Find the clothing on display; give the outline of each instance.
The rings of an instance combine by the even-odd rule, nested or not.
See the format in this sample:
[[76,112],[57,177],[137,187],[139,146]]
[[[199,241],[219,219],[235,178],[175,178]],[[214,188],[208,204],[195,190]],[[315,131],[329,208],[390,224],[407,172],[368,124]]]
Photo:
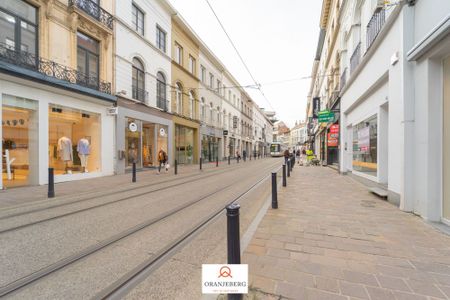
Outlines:
[[58,150],[61,160],[66,161],[72,161],[73,159],[72,141],[68,138],[64,136],[58,140]]
[[78,154],[85,155],[89,155],[90,153],[90,146],[89,141],[85,138],[81,138],[78,142],[77,146],[77,150]]

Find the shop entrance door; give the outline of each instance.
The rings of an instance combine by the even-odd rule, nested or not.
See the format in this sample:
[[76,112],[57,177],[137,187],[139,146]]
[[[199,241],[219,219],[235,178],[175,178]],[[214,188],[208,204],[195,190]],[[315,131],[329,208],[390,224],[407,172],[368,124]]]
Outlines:
[[142,161],[143,167],[151,167],[155,166],[154,160],[155,144],[155,124],[149,123],[143,123],[142,144]]
[[443,218],[450,221],[450,158],[448,154],[450,151],[450,118],[448,118],[450,111],[450,57],[444,60],[444,77],[443,84],[444,82],[443,101],[443,143],[443,208]]
[[2,113],[2,183],[4,187],[13,187],[38,184],[38,123],[37,102],[20,98],[5,95],[3,98]]

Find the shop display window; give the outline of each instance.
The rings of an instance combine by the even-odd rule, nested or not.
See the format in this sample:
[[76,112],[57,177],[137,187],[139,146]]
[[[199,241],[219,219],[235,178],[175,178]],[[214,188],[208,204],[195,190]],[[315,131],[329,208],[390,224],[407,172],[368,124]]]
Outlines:
[[176,130],[176,158],[179,164],[193,164],[194,142],[194,130],[191,128],[176,125]]
[[131,167],[135,162],[137,167],[141,167],[141,138],[142,122],[137,120],[132,119],[128,119],[127,126],[125,129],[126,143],[125,154],[128,167]]
[[8,187],[12,187],[38,184],[39,159],[38,154],[38,102],[22,98],[7,95],[3,95],[2,102],[2,175],[3,186]]
[[365,173],[372,176],[377,176],[377,114],[371,117],[353,127],[353,170]]
[[55,174],[59,175],[64,174],[80,173],[97,172],[101,171],[101,130],[100,115],[95,113],[80,110],[57,105],[49,105],[49,166],[54,168]]

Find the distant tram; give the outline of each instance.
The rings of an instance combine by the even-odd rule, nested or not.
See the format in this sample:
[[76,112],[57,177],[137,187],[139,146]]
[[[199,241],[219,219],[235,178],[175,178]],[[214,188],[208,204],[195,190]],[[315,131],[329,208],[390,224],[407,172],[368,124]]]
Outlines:
[[273,142],[275,143],[271,143],[270,148],[270,155],[273,157],[282,157],[284,153],[284,152],[287,148],[286,146],[279,142]]

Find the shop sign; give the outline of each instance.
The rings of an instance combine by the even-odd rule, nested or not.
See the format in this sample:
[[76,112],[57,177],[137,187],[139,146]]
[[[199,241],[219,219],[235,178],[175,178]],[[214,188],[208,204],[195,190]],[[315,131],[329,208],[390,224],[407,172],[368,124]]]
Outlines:
[[317,119],[319,114],[320,108],[320,97],[317,97],[313,98],[313,118],[316,119]]
[[336,147],[338,146],[338,142],[339,134],[337,133],[333,133],[329,132],[327,136],[327,146],[330,147]]
[[226,136],[228,135],[228,130],[223,130],[223,135]]
[[335,134],[339,134],[339,124],[334,124],[330,126],[330,133]]
[[107,110],[107,115],[111,116],[118,115],[118,107],[108,107]]
[[166,134],[165,129],[164,128],[160,128],[159,131],[160,136],[165,136]]
[[318,121],[321,123],[325,123],[330,122],[334,120],[334,112],[327,110],[323,110],[325,111],[320,111],[318,114]]
[[137,130],[137,124],[133,122],[129,123],[129,130],[132,132],[136,132]]

